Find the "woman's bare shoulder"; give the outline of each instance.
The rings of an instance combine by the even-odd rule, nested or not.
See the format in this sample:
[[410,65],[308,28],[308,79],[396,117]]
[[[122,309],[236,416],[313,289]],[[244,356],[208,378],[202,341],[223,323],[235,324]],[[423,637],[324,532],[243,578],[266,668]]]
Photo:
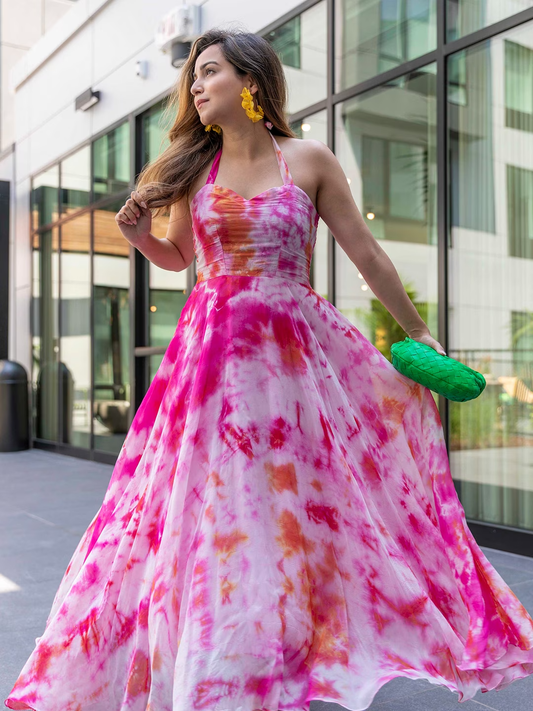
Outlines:
[[309,138],[304,139],[288,137],[276,137],[281,150],[288,161],[294,162],[298,165],[308,169],[315,167],[319,167],[320,163],[323,159],[334,155],[330,149],[321,141],[317,139]]
[[316,195],[319,186],[332,159],[336,160],[334,154],[322,141],[311,138],[302,139],[289,137],[275,137],[288,164],[294,180],[302,188],[311,196]]

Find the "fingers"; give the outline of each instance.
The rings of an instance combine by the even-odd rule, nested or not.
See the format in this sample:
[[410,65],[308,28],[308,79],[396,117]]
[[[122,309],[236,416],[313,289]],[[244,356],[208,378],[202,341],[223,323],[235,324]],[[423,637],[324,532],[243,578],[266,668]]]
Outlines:
[[136,224],[138,216],[132,207],[132,201],[129,199],[121,209],[117,215],[121,217],[121,221],[127,224]]
[[122,222],[126,224],[135,225],[137,224],[137,219],[141,216],[142,212],[141,207],[148,209],[146,204],[139,192],[135,190],[131,192],[131,196],[126,202],[117,215],[117,222]]
[[125,214],[122,209],[116,214],[115,219],[117,223],[118,224],[122,223],[123,224],[131,225],[132,223],[128,217]]
[[147,208],[147,205],[138,191],[133,191],[131,194],[134,199],[144,208]]

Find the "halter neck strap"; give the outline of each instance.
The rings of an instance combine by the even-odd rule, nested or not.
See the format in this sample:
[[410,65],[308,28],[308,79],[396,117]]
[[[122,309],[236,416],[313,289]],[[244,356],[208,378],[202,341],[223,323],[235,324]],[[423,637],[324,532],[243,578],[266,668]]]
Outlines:
[[284,184],[293,184],[293,179],[289,169],[282,152],[273,134],[269,131],[270,134],[273,141],[279,168]]
[[[293,179],[282,152],[272,133],[268,131],[272,139],[279,169],[283,180],[283,184],[293,184]],[[217,175],[222,152],[222,148],[220,148],[215,157],[207,179],[206,184],[214,183]]]
[[213,183],[217,175],[222,151],[222,147],[217,153],[214,160],[206,182],[206,184]]

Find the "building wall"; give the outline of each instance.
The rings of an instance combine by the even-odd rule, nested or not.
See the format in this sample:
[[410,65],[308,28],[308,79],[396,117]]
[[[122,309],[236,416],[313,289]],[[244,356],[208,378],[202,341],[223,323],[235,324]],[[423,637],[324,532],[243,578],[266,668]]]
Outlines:
[[[11,73],[11,82],[15,90],[14,113],[14,140],[16,144],[14,194],[14,265],[12,289],[16,311],[11,322],[11,357],[30,367],[30,271],[29,214],[30,176],[86,140],[169,89],[178,78],[178,71],[170,64],[170,56],[159,51],[155,45],[155,33],[158,21],[178,4],[175,0],[153,0],[149,3],[139,0],[80,0],[23,58]],[[215,26],[239,25],[254,33],[299,3],[275,0],[267,4],[244,3],[239,0],[220,2],[209,0],[203,5],[203,30]],[[75,111],[75,97],[90,87],[101,92],[101,101],[88,112]],[[148,73],[145,79],[136,76],[136,60],[148,61]]]
[[0,80],[0,154],[15,140],[14,93],[10,85],[9,79],[11,70],[30,50],[72,7],[76,0],[0,0],[0,65],[1,69]]

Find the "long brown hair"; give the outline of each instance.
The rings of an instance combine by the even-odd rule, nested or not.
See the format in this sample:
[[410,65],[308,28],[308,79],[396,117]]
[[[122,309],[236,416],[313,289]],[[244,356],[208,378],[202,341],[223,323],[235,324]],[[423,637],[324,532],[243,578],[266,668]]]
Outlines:
[[273,123],[272,133],[280,136],[296,137],[284,117],[287,98],[287,85],[281,61],[269,42],[260,36],[237,29],[223,29],[215,28],[206,32],[194,41],[189,55],[183,67],[177,84],[168,98],[164,116],[177,110],[176,118],[168,134],[170,144],[155,160],[144,167],[137,180],[137,188],[155,216],[168,212],[164,209],[185,196],[189,197],[193,183],[214,157],[222,144],[222,136],[214,131],[206,132],[194,104],[194,97],[190,90],[194,81],[193,75],[197,58],[209,45],[220,44],[223,55],[234,67],[239,76],[251,75],[258,87],[255,98],[264,111],[264,120]]

